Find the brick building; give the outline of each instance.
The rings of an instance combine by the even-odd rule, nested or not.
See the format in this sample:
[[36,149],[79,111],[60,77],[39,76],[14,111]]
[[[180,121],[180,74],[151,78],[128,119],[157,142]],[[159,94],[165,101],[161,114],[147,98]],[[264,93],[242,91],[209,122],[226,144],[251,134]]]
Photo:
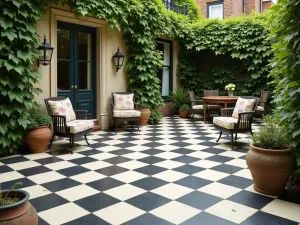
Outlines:
[[203,16],[205,16],[209,18],[227,18],[231,16],[234,17],[239,16],[243,14],[250,14],[252,11],[261,12],[271,7],[275,2],[274,0],[196,0],[198,4],[199,5]]

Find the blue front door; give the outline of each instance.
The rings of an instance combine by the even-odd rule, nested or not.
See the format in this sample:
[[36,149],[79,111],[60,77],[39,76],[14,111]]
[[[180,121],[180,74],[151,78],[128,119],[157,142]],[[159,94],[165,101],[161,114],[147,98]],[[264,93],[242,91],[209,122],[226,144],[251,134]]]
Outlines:
[[57,95],[69,97],[72,103],[74,109],[81,110],[88,110],[88,118],[95,118],[96,105],[95,96],[96,91],[95,72],[96,71],[95,67],[96,29],[62,22],[58,22],[57,27]]

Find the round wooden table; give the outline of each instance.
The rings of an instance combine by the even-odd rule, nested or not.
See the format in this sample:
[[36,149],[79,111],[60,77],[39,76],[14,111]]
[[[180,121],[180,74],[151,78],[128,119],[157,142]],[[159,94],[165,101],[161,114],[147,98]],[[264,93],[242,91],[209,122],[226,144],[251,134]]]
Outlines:
[[206,107],[208,103],[215,103],[224,104],[224,107],[227,108],[227,105],[231,103],[236,103],[239,96],[235,96],[231,97],[227,96],[207,96],[209,97],[204,97],[202,98],[204,107],[203,106],[204,116],[204,122],[206,122]]

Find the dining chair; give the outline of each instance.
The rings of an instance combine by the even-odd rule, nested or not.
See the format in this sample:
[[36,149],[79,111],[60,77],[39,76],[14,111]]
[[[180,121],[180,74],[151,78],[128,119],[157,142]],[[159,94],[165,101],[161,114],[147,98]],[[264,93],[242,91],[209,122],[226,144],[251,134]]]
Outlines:
[[271,91],[262,91],[260,97],[259,103],[255,114],[258,114],[260,116],[264,116],[267,112],[267,104],[270,92]]

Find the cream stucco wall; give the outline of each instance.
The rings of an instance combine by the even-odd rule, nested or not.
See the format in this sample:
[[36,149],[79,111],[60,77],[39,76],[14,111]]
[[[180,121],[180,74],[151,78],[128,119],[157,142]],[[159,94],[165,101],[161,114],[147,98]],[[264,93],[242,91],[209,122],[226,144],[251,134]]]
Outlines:
[[[39,21],[37,25],[37,30],[42,42],[43,36],[46,35],[47,40],[54,49],[52,60],[50,66],[41,66],[38,68],[42,75],[42,76],[39,86],[44,92],[35,98],[41,104],[41,108],[45,110],[44,102],[44,98],[53,97],[57,96],[57,87],[56,82],[57,78],[56,67],[57,54],[56,50],[57,28],[57,21],[61,21],[83,25],[97,28],[97,47],[96,51],[97,57],[96,61],[97,69],[96,75],[97,89],[96,96],[97,118],[99,121],[102,129],[107,129],[111,122],[110,115],[110,111],[111,93],[115,91],[126,91],[127,87],[127,79],[125,65],[116,73],[112,60],[112,56],[116,52],[118,45],[125,56],[125,62],[126,64],[127,53],[127,49],[122,36],[122,33],[117,30],[110,28],[104,20],[92,18],[77,18],[69,11],[68,7],[54,5],[50,5],[48,10],[45,15],[43,20]],[[173,79],[175,88],[179,85],[176,74],[177,62],[177,57],[179,49],[178,44],[174,42],[173,47],[173,60],[174,70]]]

